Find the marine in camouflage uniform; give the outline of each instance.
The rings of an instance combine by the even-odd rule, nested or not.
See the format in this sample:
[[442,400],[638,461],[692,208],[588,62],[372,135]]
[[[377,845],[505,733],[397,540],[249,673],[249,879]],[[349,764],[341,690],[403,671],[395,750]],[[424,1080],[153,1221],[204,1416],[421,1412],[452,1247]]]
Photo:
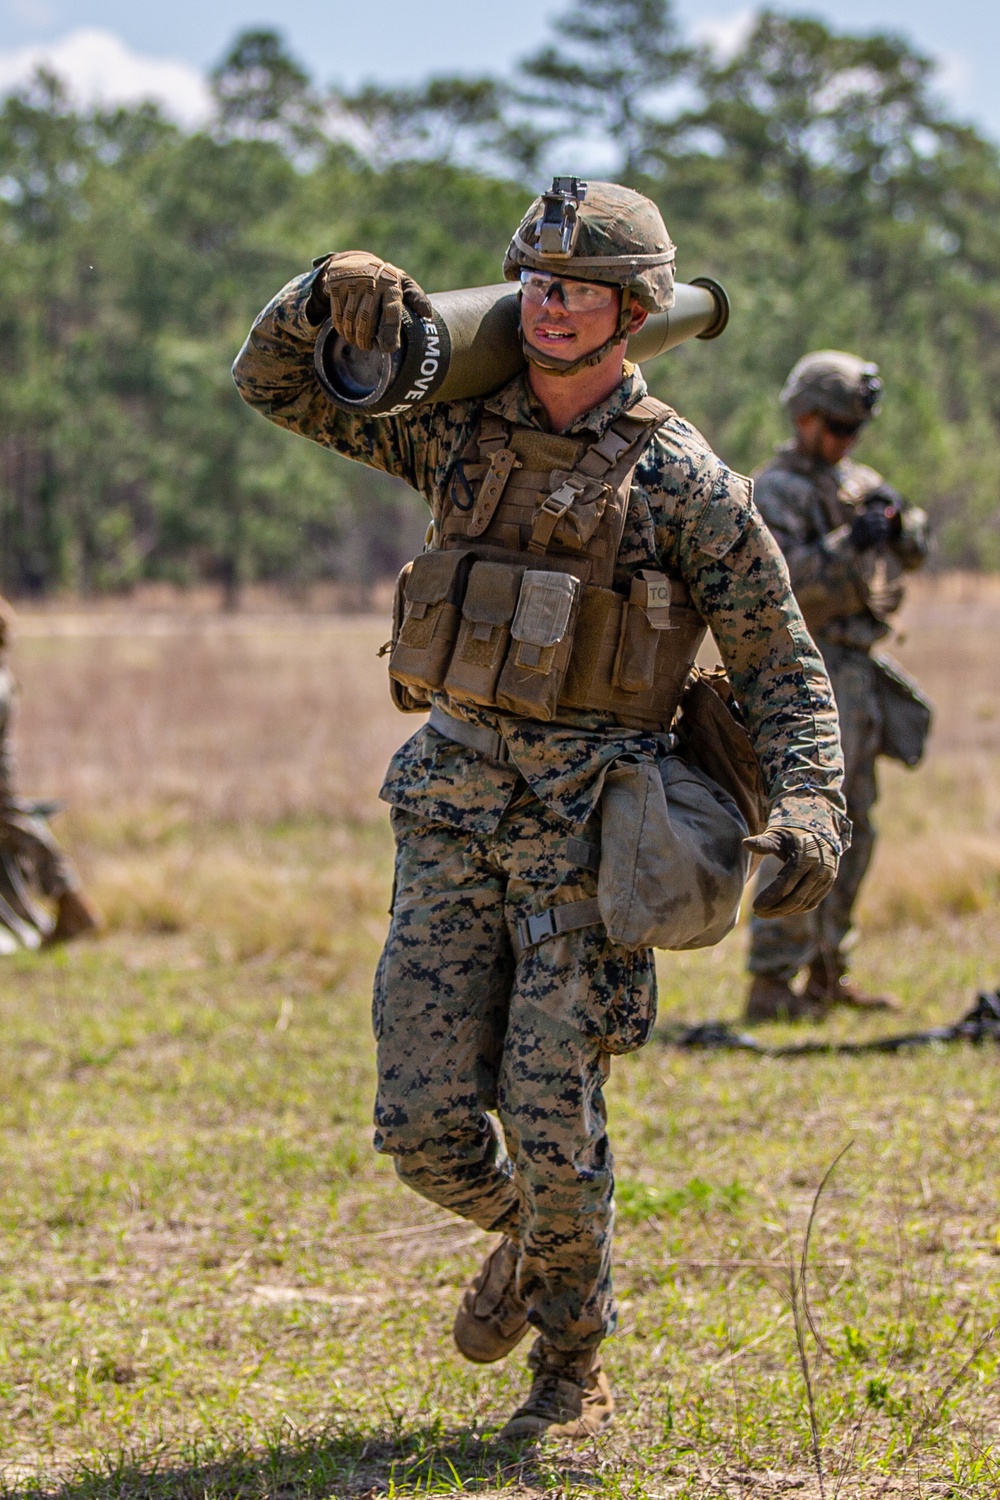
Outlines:
[[[752,918],[748,968],[753,975],[745,1015],[746,1021],[824,1016],[835,1003],[864,1008],[895,1008],[894,996],[868,994],[847,978],[853,909],[872,856],[876,837],[871,815],[877,796],[876,764],[883,720],[872,648],[891,633],[891,618],[903,600],[903,574],[923,565],[928,549],[927,516],[889,487],[877,471],[847,456],[866,422],[877,412],[881,386],[877,367],[841,351],[821,351],[803,357],[792,370],[781,396],[797,432],[755,476],[759,509],[787,559],[795,594],[827,666],[838,707],[845,762],[845,792],[853,836],[832,890],[816,909],[771,921]],[[808,971],[804,990],[799,994],[791,985],[801,970]]]
[[[599,842],[601,790],[608,769],[624,755],[651,759],[661,752],[659,735],[623,727],[610,713],[561,711],[553,722],[479,708],[437,691],[433,718],[394,755],[380,795],[390,804],[397,846],[391,927],[375,981],[373,1022],[379,1048],[375,1148],[393,1156],[400,1179],[432,1201],[503,1237],[466,1293],[454,1329],[460,1351],[478,1362],[501,1358],[533,1327],[539,1335],[529,1359],[535,1377],[528,1400],[503,1431],[508,1435],[590,1435],[608,1423],[613,1405],[597,1346],[616,1324],[611,1275],[613,1168],[603,1094],[612,1056],[643,1045],[656,1018],[653,952],[618,947],[595,919],[532,941],[524,917],[568,913],[597,894],[597,875],[566,841]],[[233,369],[240,393],[258,411],[291,430],[406,480],[429,504],[437,547],[458,461],[486,419],[499,418],[519,432],[561,432],[594,444],[646,396],[642,374],[623,362],[625,335],[649,310],[671,306],[673,247],[654,204],[622,187],[591,183],[572,253],[549,259],[537,246],[542,201],[532,205],[508,253],[504,274],[522,280],[522,336],[530,369],[487,398],[421,406],[378,419],[339,410],[324,394],[313,367],[318,325],[329,315],[350,343],[391,349],[404,304],[428,317],[426,298],[408,277],[361,251],[334,255],[287,285],[261,313]],[[633,475],[614,578],[624,593],[639,569],[653,568],[682,581],[718,643],[762,764],[773,808],[762,848],[781,850],[786,861],[772,900],[783,910],[829,886],[845,833],[838,738],[829,683],[796,606],[781,556],[754,507],[750,482],[728,470],[692,426],[670,411],[645,448]],[[581,284],[612,287],[611,324],[577,310]],[[550,409],[581,384],[590,393],[575,417],[554,425]]]
[[[7,648],[14,619],[12,608],[0,598],[0,951],[10,953],[20,946],[35,947],[67,941],[98,929],[100,919],[82,892],[78,874],[49,827],[44,805],[24,800],[17,795],[13,734],[17,687],[7,660]],[[55,916],[36,899],[39,894],[55,907]]]

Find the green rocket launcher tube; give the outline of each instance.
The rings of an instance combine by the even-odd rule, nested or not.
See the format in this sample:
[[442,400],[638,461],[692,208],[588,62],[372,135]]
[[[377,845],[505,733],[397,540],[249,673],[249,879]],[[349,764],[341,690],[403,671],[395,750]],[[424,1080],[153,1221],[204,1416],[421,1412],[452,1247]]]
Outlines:
[[[405,312],[401,346],[393,355],[362,351],[347,343],[334,329],[330,320],[323,324],[316,340],[315,361],[318,379],[333,403],[344,410],[374,416],[398,416],[421,404],[481,397],[497,391],[526,365],[520,342],[518,293],[506,282],[497,285],[432,294],[433,319],[418,319]],[[721,335],[729,319],[729,302],[723,287],[709,278],[676,284],[674,305],[668,312],[651,314],[642,328],[628,339],[628,359],[641,364],[693,337],[708,341]]]

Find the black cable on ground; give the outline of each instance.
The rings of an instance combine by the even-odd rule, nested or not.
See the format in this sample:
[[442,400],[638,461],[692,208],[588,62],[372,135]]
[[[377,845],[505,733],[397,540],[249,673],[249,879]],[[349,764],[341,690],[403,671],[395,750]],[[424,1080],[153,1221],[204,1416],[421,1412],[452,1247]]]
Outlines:
[[723,1022],[707,1022],[690,1026],[667,1026],[657,1033],[659,1040],[667,1045],[685,1049],[704,1049],[745,1051],[772,1058],[836,1054],[893,1053],[933,1044],[966,1041],[979,1045],[989,1040],[1000,1044],[1000,989],[993,992],[981,992],[974,1007],[959,1021],[952,1025],[858,1042],[812,1041],[778,1046],[769,1046]]

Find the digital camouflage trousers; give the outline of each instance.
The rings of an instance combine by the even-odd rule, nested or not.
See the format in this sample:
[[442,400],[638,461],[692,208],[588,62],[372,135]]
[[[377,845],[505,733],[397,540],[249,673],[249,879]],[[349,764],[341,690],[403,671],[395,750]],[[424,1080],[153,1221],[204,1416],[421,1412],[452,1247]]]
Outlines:
[[493,835],[484,839],[396,808],[392,816],[397,845],[392,922],[375,981],[373,1019],[377,1045],[376,1149],[393,1156],[399,1178],[426,1198],[490,1231],[509,1234],[519,1246],[518,1286],[531,1322],[560,1350],[596,1345],[616,1323],[611,1275],[614,1184],[603,1093],[611,1053],[629,1051],[647,1039],[655,1017],[655,973],[651,951],[630,952],[610,942],[600,924],[558,935],[522,951],[515,937],[518,920],[556,904],[594,897],[597,876],[566,859],[567,827],[525,787],[506,810]]
[[[852,937],[853,910],[876,843],[876,832],[871,815],[878,794],[876,763],[882,728],[874,665],[865,651],[821,642],[837,705],[845,763],[845,798],[853,829],[851,845],[842,857],[836,881],[830,893],[813,911],[771,920],[752,917],[748,968],[751,973],[771,975],[790,982],[798,972],[822,954],[837,971],[845,970]],[[758,874],[757,890],[763,889],[781,867],[776,860],[764,860]]]

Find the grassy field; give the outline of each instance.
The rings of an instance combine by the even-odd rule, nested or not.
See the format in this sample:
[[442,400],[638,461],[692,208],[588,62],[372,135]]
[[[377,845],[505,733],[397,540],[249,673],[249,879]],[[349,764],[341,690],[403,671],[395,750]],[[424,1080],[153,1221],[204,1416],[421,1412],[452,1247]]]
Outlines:
[[[0,976],[0,1490],[17,1497],[285,1500],[461,1492],[646,1497],[994,1497],[1000,1494],[1000,1335],[998,1051],[962,1047],[897,1057],[780,1061],[672,1051],[661,1037],[615,1066],[608,1095],[621,1201],[617,1259],[622,1329],[606,1349],[621,1416],[610,1437],[581,1450],[516,1453],[492,1437],[525,1388],[524,1348],[491,1370],[465,1365],[449,1344],[454,1304],[488,1240],[403,1190],[368,1142],[373,1073],[368,1017],[370,977],[384,930],[391,869],[387,819],[375,796],[385,760],[408,730],[385,700],[381,620],[271,614],[226,618],[51,611],[23,617],[15,662],[24,692],[20,739],[24,791],[67,798],[60,825],[110,923],[100,943],[4,961]],[[896,654],[928,685],[940,708],[932,756],[917,774],[886,772],[879,864],[866,896],[858,975],[904,997],[907,1025],[952,1020],[1000,976],[1000,588],[945,578],[915,595]],[[710,953],[660,957],[662,1019],[736,1018],[743,998],[741,932]],[[843,1016],[831,1030],[856,1037],[898,1025]],[[820,1180],[847,1146],[820,1199]],[[815,1206],[803,1279],[803,1240]]]

